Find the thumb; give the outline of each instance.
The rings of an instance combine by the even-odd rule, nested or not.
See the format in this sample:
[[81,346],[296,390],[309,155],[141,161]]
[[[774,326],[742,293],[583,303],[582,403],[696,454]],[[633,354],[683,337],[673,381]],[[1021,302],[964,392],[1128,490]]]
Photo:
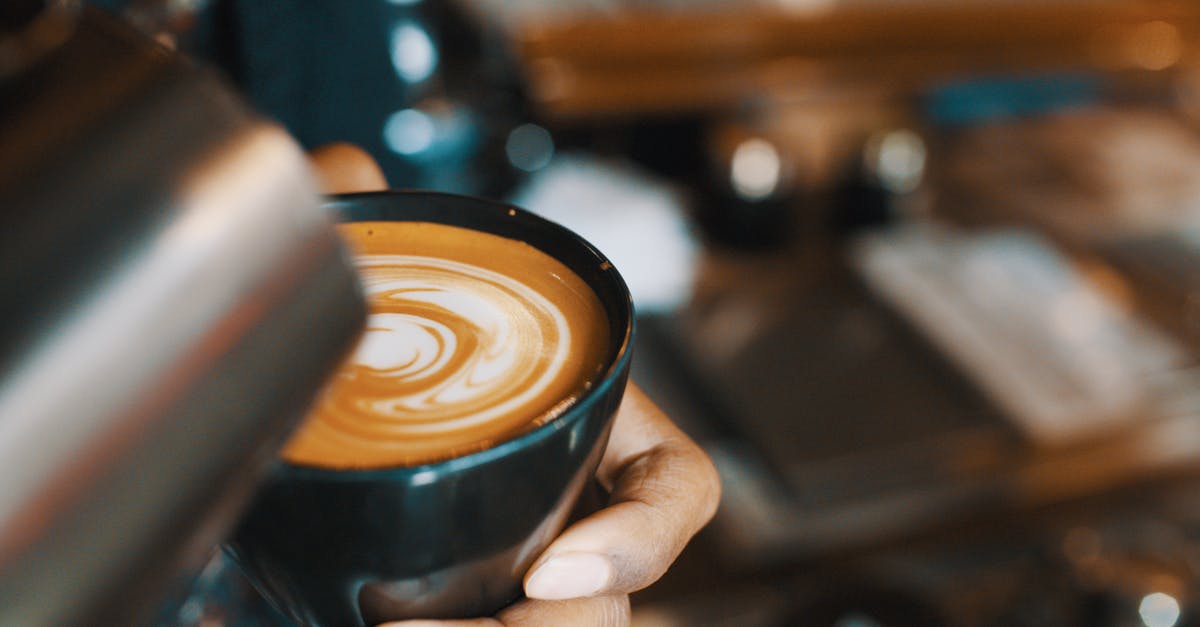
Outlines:
[[623,402],[598,477],[613,487],[609,506],[571,526],[544,551],[524,579],[527,597],[548,600],[634,592],[654,582],[664,573],[694,534],[712,517],[719,497],[719,483],[714,467],[701,449],[681,432],[636,388],[632,388]]

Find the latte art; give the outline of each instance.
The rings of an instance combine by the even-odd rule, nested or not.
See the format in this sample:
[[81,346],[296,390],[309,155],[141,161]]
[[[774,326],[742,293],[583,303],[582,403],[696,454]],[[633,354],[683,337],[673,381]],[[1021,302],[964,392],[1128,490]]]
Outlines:
[[342,468],[363,468],[424,463],[477,451],[553,419],[583,391],[595,375],[607,340],[598,301],[585,284],[562,264],[528,245],[488,234],[428,223],[356,223],[341,226],[352,242],[359,241],[357,263],[371,313],[358,348],[323,395],[315,413],[284,451],[285,458],[292,462]]
[[545,297],[513,279],[467,264],[427,257],[391,255],[360,258],[367,292],[375,310],[354,360],[357,365],[355,376],[375,379],[382,392],[380,396],[337,399],[366,414],[388,419],[385,426],[401,437],[404,432],[447,433],[477,425],[504,414],[541,393],[564,369],[571,334],[563,313]]

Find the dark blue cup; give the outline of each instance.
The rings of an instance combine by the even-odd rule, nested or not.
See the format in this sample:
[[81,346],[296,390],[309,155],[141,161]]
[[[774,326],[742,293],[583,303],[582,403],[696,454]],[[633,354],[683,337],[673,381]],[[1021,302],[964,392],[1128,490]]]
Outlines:
[[608,260],[583,239],[558,225],[511,206],[463,196],[422,192],[380,192],[337,196],[329,202],[342,221],[424,221],[469,228],[527,242],[564,263],[592,287],[605,309],[612,339],[602,377],[561,416],[535,430],[478,453],[427,465],[363,471],[340,471],[280,463],[263,486],[225,548],[271,604],[299,623],[318,625],[368,625],[392,619],[488,616],[520,597],[522,578],[536,557],[562,529],[574,505],[598,465],[628,376],[634,317],[627,286]]

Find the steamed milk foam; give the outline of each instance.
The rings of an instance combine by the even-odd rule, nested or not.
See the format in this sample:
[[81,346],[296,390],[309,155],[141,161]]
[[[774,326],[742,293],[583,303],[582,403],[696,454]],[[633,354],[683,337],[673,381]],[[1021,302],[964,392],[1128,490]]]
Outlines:
[[607,323],[601,304],[590,288],[562,263],[523,242],[460,227],[418,222],[358,222],[338,225],[353,250],[369,304],[369,319],[359,346],[325,390],[313,413],[285,448],[283,455],[290,462],[338,469],[373,468],[428,463],[482,450],[556,418],[600,373],[608,343]]

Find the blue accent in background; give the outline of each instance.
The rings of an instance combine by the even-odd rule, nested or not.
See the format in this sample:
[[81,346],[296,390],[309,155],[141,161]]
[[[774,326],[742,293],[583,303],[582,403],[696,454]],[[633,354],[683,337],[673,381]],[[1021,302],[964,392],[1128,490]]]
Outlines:
[[1070,108],[1077,108],[1093,105],[1103,97],[1106,84],[1101,76],[1084,73],[1027,76],[1011,76],[964,80],[945,84],[931,90],[924,99],[924,112],[931,122],[940,125],[965,125],[1035,115]]

